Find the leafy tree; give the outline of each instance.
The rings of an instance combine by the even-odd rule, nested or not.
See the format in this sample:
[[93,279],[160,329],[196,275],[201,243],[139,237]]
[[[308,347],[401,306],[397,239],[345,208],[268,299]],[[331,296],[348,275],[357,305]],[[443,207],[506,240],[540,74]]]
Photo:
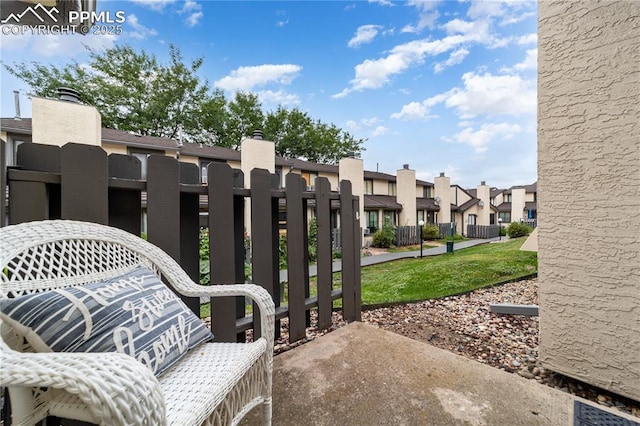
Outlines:
[[265,139],[275,142],[277,154],[286,158],[303,158],[313,162],[336,163],[339,159],[352,154],[359,155],[363,149],[364,139],[357,139],[334,125],[315,120],[298,108],[289,109],[281,108],[265,113],[256,93],[239,92],[229,101],[220,89],[211,89],[207,81],[200,78],[198,73],[203,63],[202,57],[185,64],[179,49],[171,44],[169,48],[169,60],[167,64],[160,63],[155,55],[137,51],[125,45],[99,51],[88,48],[89,58],[87,65],[73,62],[58,67],[35,62],[4,65],[8,71],[28,84],[32,95],[56,98],[58,87],[71,87],[78,91],[82,102],[95,106],[102,115],[102,122],[105,127],[134,132],[144,135],[174,138],[182,137],[185,142],[193,142],[239,149],[242,137],[251,136],[255,130],[263,129]]

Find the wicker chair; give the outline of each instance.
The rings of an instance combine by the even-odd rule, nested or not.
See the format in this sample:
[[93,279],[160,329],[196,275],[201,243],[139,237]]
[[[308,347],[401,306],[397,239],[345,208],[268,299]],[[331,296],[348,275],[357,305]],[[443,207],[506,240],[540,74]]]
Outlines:
[[173,366],[157,378],[150,370],[131,356],[119,353],[36,352],[6,324],[2,324],[2,340],[0,344],[0,385],[9,388],[12,424],[33,424],[48,416],[53,416],[104,425],[189,425],[236,424],[254,407],[261,406],[264,424],[271,424],[271,401],[274,323],[274,304],[268,292],[257,286],[248,284],[201,286],[193,282],[173,259],[157,247],[127,232],[106,226],[83,222],[56,220],[28,223],[0,228],[0,300],[43,291],[77,286],[115,276],[138,265],[147,267],[181,294],[194,297],[245,296],[254,300],[260,310],[261,337],[252,343],[202,343],[192,349]]

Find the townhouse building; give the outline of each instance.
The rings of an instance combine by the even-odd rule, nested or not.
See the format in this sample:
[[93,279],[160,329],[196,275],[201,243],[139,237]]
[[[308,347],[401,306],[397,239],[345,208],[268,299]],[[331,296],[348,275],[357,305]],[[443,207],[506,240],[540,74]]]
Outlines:
[[[83,143],[100,146],[109,154],[122,154],[136,156],[141,162],[142,179],[146,178],[146,163],[150,155],[166,155],[199,167],[201,183],[207,183],[207,166],[217,161],[244,172],[244,185],[249,187],[250,171],[254,168],[263,168],[276,175],[278,187],[284,188],[287,173],[301,174],[308,191],[314,190],[315,180],[320,177],[328,179],[332,190],[337,192],[340,180],[351,180],[353,193],[360,197],[360,221],[365,239],[387,223],[394,226],[414,226],[421,221],[434,224],[454,223],[458,234],[466,235],[466,225],[490,225],[535,218],[535,184],[503,190],[491,188],[483,182],[475,189],[465,189],[455,184],[443,173],[436,177],[433,183],[418,179],[409,164],[404,164],[394,175],[365,169],[361,158],[344,158],[337,164],[320,164],[298,159],[287,159],[275,155],[275,144],[262,139],[260,131],[242,141],[240,150],[200,144],[184,143],[168,138],[138,135],[129,132],[101,127],[100,115],[94,107],[74,102],[66,93],[64,99],[32,98],[32,118],[2,118],[0,122],[1,137],[5,144],[5,158],[8,165],[15,165],[18,146],[24,143],[37,143],[61,146],[69,142]],[[336,202],[332,209],[331,226],[339,227],[338,206]],[[314,217],[313,205],[309,205],[308,218]],[[280,219],[282,224],[287,223],[283,208]]]

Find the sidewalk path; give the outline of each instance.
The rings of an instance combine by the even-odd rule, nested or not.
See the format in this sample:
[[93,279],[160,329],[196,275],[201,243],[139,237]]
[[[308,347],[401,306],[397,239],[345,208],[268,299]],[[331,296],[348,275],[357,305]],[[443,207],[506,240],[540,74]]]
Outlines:
[[[407,258],[416,258],[420,256],[420,250],[415,251],[401,252],[378,254],[380,255],[361,257],[361,266],[367,266]],[[470,240],[454,243],[454,251],[465,248],[500,240],[499,237],[488,239],[478,239]],[[423,250],[423,257],[439,255],[446,253],[446,245]],[[332,268],[333,272],[340,272],[342,267],[341,260],[337,260],[333,262]],[[317,275],[317,270],[316,265],[309,265],[309,276],[313,277]],[[280,282],[287,281],[287,270],[280,270]]]

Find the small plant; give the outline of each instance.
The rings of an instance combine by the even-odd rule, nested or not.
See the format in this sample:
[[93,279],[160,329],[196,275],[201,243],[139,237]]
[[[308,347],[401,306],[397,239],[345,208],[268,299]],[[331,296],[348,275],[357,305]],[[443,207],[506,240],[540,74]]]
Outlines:
[[423,227],[422,231],[422,235],[424,240],[435,240],[439,238],[439,230],[437,226],[432,224],[425,224]]
[[392,246],[395,240],[395,227],[391,225],[390,218],[389,216],[386,216],[384,225],[381,230],[376,231],[374,234],[371,246],[378,248],[388,248]]
[[516,238],[526,236],[530,234],[533,229],[527,225],[523,223],[513,222],[507,227],[506,232],[509,238]]
[[199,235],[199,279],[201,285],[210,285],[210,264],[209,259],[210,255],[209,248],[209,236],[208,229],[201,227]]

